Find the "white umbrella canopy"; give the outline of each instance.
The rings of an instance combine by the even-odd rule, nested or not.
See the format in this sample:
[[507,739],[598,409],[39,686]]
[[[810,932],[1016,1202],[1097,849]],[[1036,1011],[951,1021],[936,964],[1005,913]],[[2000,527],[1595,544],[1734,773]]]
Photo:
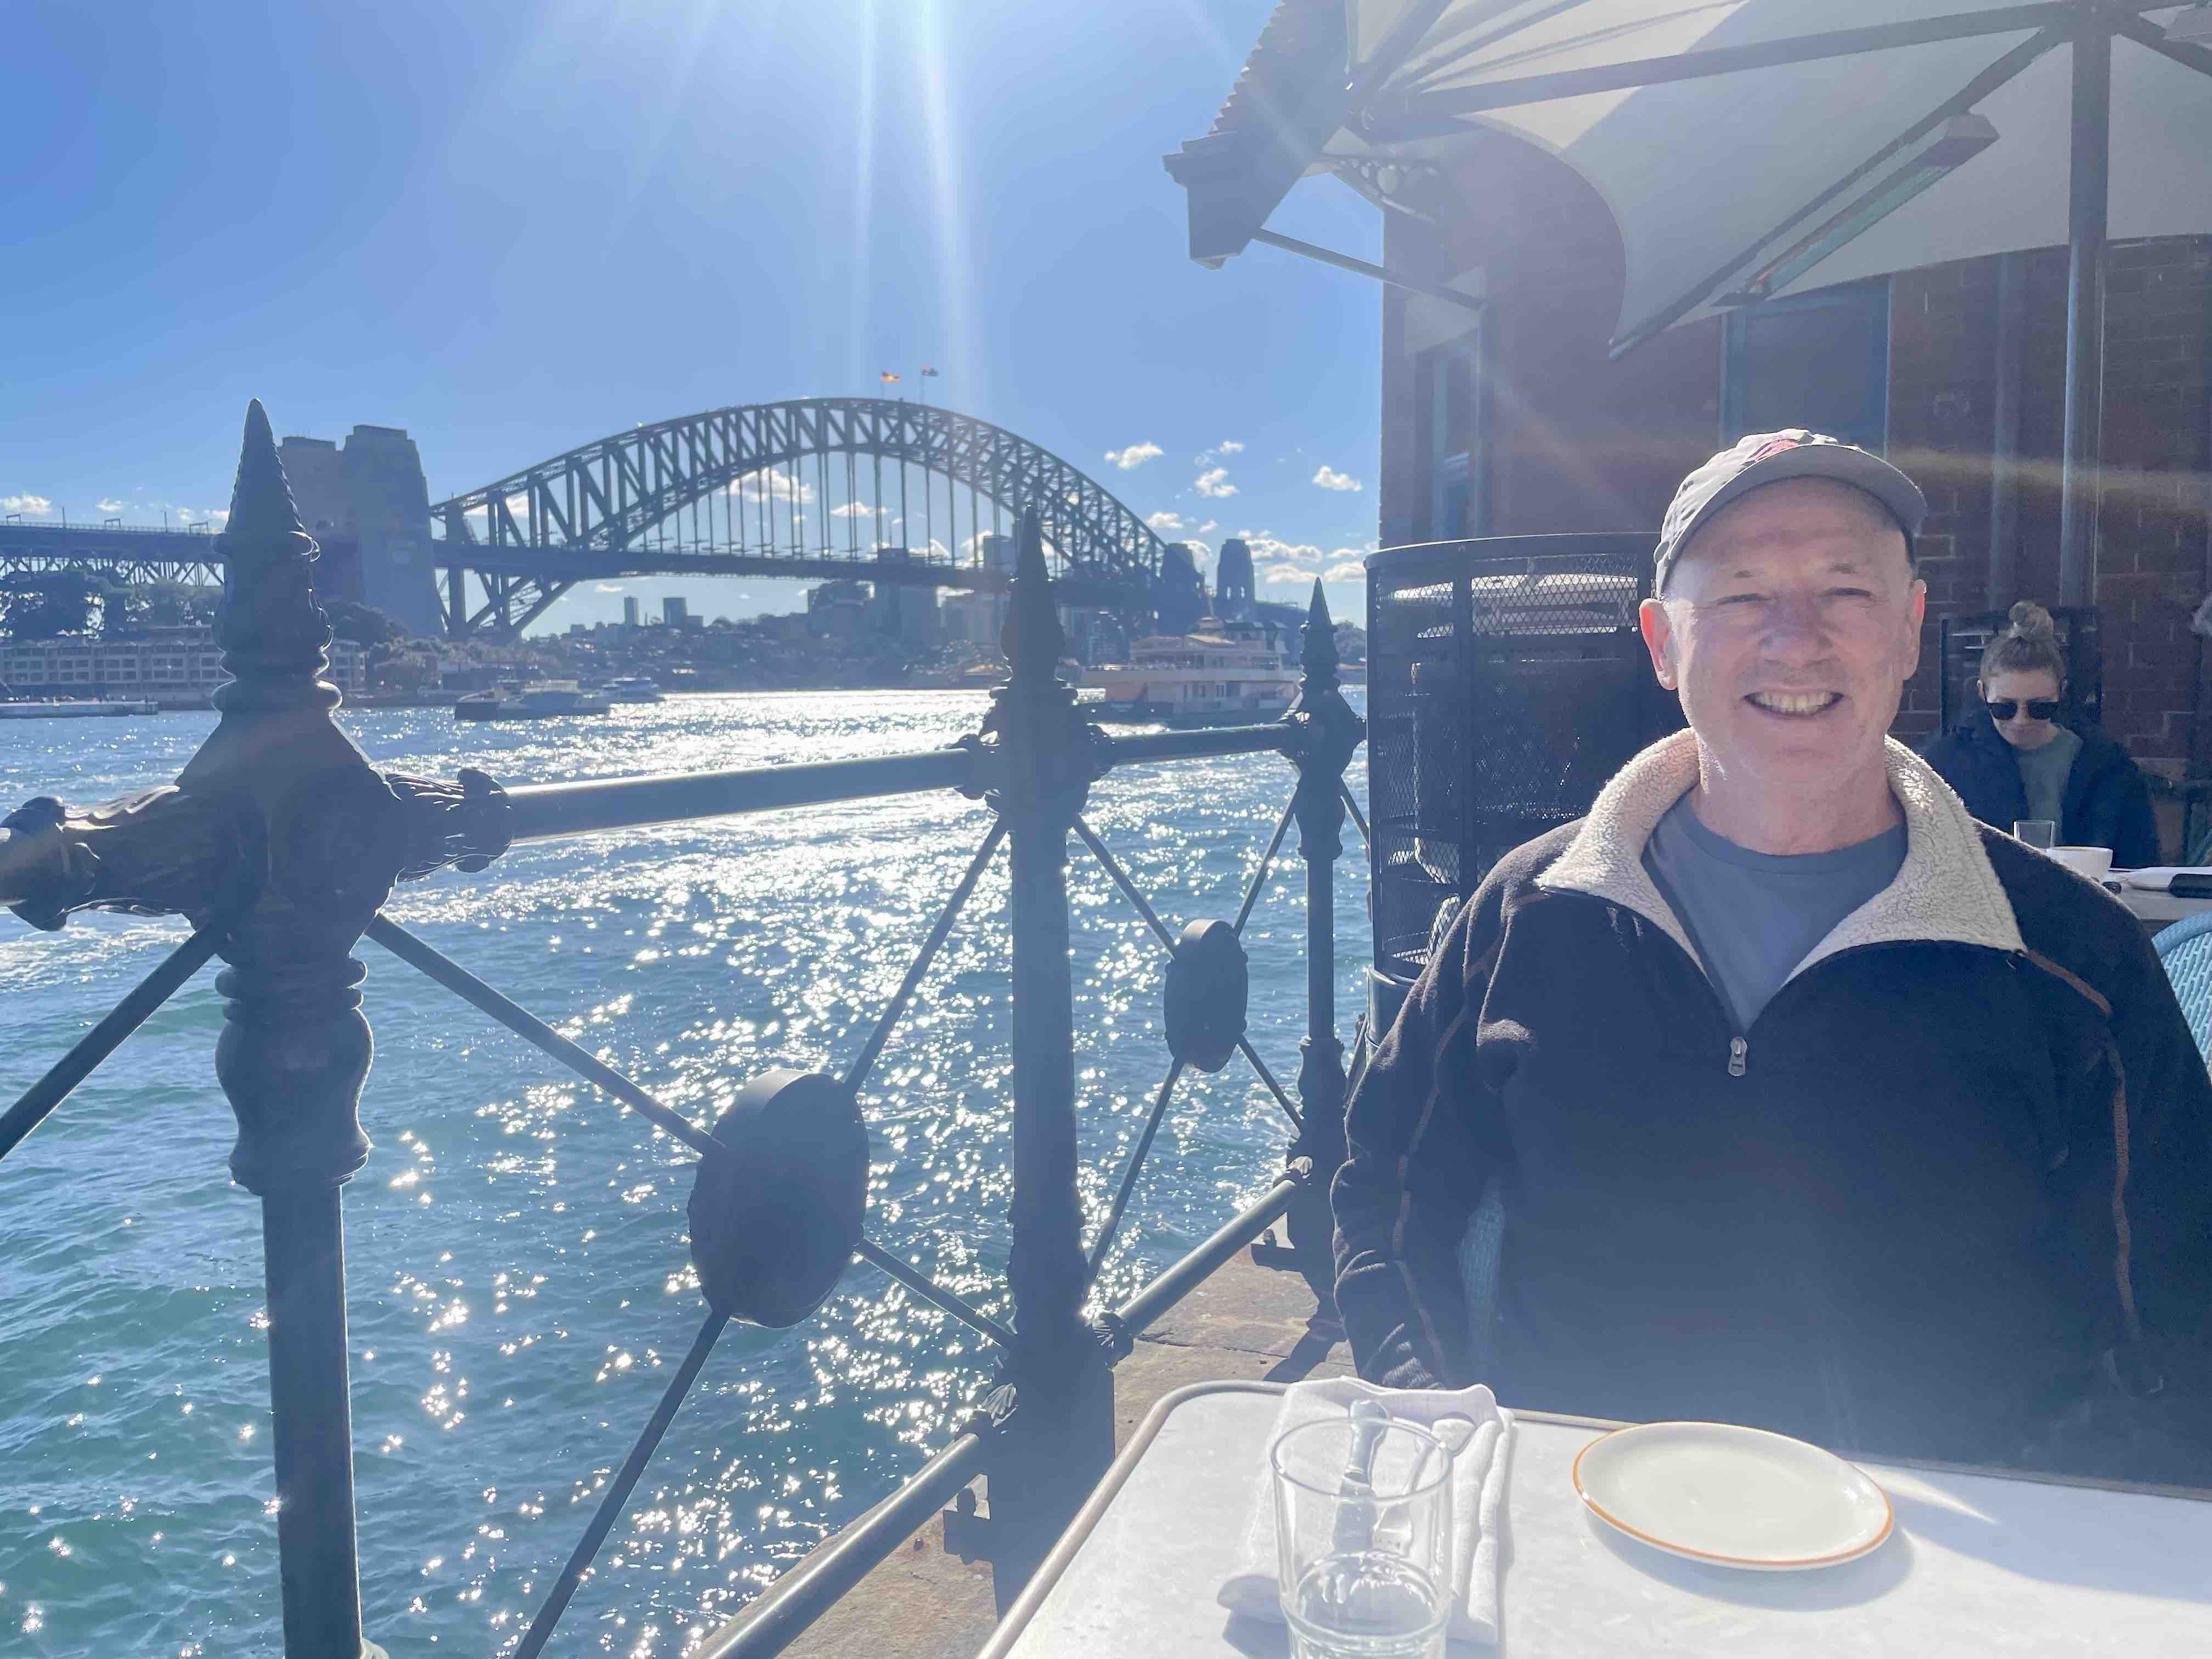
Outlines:
[[[1737,278],[1790,240],[1784,228],[1831,191],[1829,206],[1797,220],[1801,233],[1884,169],[1864,170],[1903,136],[1948,110],[1972,109],[1996,131],[1985,149],[1772,290],[1779,294],[1936,263],[2067,242],[2071,46],[2045,32],[2051,9],[1976,0],[1454,0],[1363,100],[1370,122],[1339,130],[1324,155],[1449,155],[1454,128],[1502,130],[1554,152],[1587,179],[1612,209],[1625,242],[1627,281],[1615,338],[1628,343],[1669,324],[1706,315]],[[2117,238],[2212,233],[2212,79],[2123,36],[2112,45],[2110,236]],[[2018,29],[1473,111],[1506,82],[1887,25],[1924,22],[1939,16],[1985,21],[2022,16]],[[1394,30],[1433,0],[1345,0],[1349,62],[1361,64],[1389,48]],[[2124,11],[2155,29],[2185,8]]]

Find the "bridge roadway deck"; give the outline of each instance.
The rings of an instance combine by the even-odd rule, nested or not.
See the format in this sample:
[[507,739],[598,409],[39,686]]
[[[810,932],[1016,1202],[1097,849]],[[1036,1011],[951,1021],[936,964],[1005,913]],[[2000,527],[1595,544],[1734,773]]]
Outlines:
[[[1146,1334],[1115,1371],[1116,1450],[1162,1396],[1190,1383],[1220,1379],[1291,1380],[1351,1373],[1350,1358],[1333,1305],[1321,1302],[1299,1273],[1254,1261],[1275,1255],[1264,1243],[1235,1258]],[[969,1553],[965,1526],[940,1514],[867,1577],[785,1652],[801,1659],[969,1659],[980,1650],[997,1622],[989,1561]],[[747,1613],[769,1604],[772,1589]]]

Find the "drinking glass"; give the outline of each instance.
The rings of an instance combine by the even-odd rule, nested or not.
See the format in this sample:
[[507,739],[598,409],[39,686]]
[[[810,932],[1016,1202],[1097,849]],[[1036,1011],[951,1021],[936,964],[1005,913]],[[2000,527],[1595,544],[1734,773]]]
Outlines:
[[1279,1595],[1297,1659],[1440,1659],[1452,1596],[1450,1450],[1425,1428],[1374,1412],[1306,1423],[1279,1437],[1272,1449],[1277,1528]]
[[2041,819],[2026,819],[2014,822],[2013,835],[2025,845],[2047,851],[2054,845],[2057,826],[2056,821]]

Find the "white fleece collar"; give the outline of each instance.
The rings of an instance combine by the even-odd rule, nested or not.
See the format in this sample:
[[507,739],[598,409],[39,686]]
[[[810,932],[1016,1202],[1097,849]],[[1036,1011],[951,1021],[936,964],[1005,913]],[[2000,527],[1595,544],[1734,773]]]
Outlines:
[[[1893,738],[1887,740],[1888,783],[1906,822],[1907,848],[1904,864],[1892,884],[1841,921],[1791,974],[1844,951],[1879,943],[1941,940],[2017,953],[2025,948],[2008,897],[1986,856],[1977,825],[1954,793],[1923,760]],[[1654,744],[1628,763],[1603,789],[1565,853],[1537,880],[1543,890],[1585,892],[1633,910],[1665,931],[1698,961],[1686,932],[1643,866],[1642,856],[1650,836],[1665,813],[1698,781],[1698,750],[1695,732],[1685,730]]]

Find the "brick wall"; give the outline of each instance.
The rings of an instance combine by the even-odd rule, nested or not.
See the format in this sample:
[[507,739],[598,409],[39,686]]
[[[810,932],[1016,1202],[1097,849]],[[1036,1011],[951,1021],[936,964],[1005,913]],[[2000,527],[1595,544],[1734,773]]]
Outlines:
[[[1491,535],[1656,526],[1680,477],[1721,444],[1721,326],[1714,320],[1671,330],[1615,362],[1605,356],[1622,292],[1622,252],[1610,213],[1577,173],[1533,148],[1501,138],[1445,179],[1437,226],[1390,216],[1385,258],[1435,278],[1482,268],[1491,298]],[[2106,728],[2141,758],[2176,772],[2191,755],[2194,706],[2212,711],[2212,684],[2188,617],[2212,586],[2212,236],[2116,244],[2110,252],[2106,336],[2106,479],[2097,588],[2104,644]],[[1937,626],[1943,615],[2002,609],[2022,596],[2056,603],[2065,351],[2066,253],[2049,248],[2020,255],[2024,292],[2017,507],[2012,591],[1992,593],[1990,573],[2000,261],[1979,258],[1902,272],[1891,280],[1888,453],[1923,484],[1932,509],[1919,547],[1930,601],[1921,671],[1908,688],[1896,730],[1911,742],[1932,732],[1938,715]],[[1385,301],[1382,514],[1384,543],[1430,538],[1427,448],[1407,338],[1408,306],[1433,305],[1391,289]]]

